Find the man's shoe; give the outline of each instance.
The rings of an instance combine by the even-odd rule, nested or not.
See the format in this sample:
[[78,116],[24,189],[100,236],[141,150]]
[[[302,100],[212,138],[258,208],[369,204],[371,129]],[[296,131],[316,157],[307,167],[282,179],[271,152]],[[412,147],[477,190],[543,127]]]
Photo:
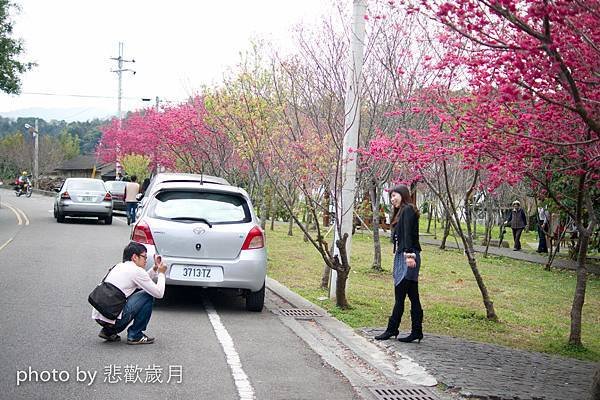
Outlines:
[[132,345],[146,344],[150,344],[154,343],[155,338],[149,337],[144,334],[143,335],[140,339],[134,340],[127,339],[127,344]]
[[120,336],[117,334],[108,335],[104,330],[101,330],[99,334],[97,335],[101,338],[109,342],[117,342],[121,340]]

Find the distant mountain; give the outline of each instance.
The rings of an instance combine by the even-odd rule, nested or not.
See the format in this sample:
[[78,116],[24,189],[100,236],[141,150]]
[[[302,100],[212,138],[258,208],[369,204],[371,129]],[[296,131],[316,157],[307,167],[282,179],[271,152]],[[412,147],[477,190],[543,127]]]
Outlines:
[[7,118],[27,118],[32,117],[43,119],[47,121],[53,120],[70,122],[79,121],[88,121],[96,119],[110,119],[115,115],[114,111],[97,108],[74,107],[70,108],[28,108],[15,110],[7,112],[0,111],[0,116]]

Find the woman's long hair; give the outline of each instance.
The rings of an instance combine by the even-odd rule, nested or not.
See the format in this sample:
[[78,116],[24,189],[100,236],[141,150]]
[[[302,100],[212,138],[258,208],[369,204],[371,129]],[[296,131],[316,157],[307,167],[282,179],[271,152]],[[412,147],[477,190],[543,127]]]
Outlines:
[[415,205],[412,201],[412,197],[409,189],[406,185],[397,185],[390,190],[390,197],[391,193],[395,192],[401,195],[401,203],[399,208],[393,207],[391,222],[392,229],[395,226],[400,215],[400,210],[407,205],[412,207],[419,218],[419,211]]

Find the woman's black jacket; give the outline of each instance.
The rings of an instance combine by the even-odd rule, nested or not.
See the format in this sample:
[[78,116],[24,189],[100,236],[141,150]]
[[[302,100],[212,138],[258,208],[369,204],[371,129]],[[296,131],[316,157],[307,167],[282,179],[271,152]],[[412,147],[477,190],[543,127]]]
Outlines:
[[399,211],[399,216],[393,232],[392,241],[394,245],[394,251],[397,252],[401,251],[411,253],[422,250],[419,241],[419,226],[417,213],[411,205],[404,205]]

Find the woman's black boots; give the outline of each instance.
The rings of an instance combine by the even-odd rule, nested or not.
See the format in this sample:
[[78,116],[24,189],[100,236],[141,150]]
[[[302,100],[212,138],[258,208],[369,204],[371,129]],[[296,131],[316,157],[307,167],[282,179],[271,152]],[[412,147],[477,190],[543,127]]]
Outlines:
[[[393,320],[392,322],[391,317],[388,321],[388,325],[385,331],[381,334],[375,337],[376,340],[387,340],[392,337],[397,337],[399,333],[397,326],[400,324],[396,324]],[[396,328],[393,327],[396,326]]]
[[422,327],[422,312],[420,313],[415,312],[414,315],[411,311],[411,320],[412,324],[411,331],[410,335],[397,339],[401,342],[409,343],[416,340],[420,343],[423,338]]
[[401,342],[409,343],[414,341],[417,340],[420,344],[420,342],[423,338],[423,336],[422,332],[416,332],[412,331],[408,336],[397,339]]

